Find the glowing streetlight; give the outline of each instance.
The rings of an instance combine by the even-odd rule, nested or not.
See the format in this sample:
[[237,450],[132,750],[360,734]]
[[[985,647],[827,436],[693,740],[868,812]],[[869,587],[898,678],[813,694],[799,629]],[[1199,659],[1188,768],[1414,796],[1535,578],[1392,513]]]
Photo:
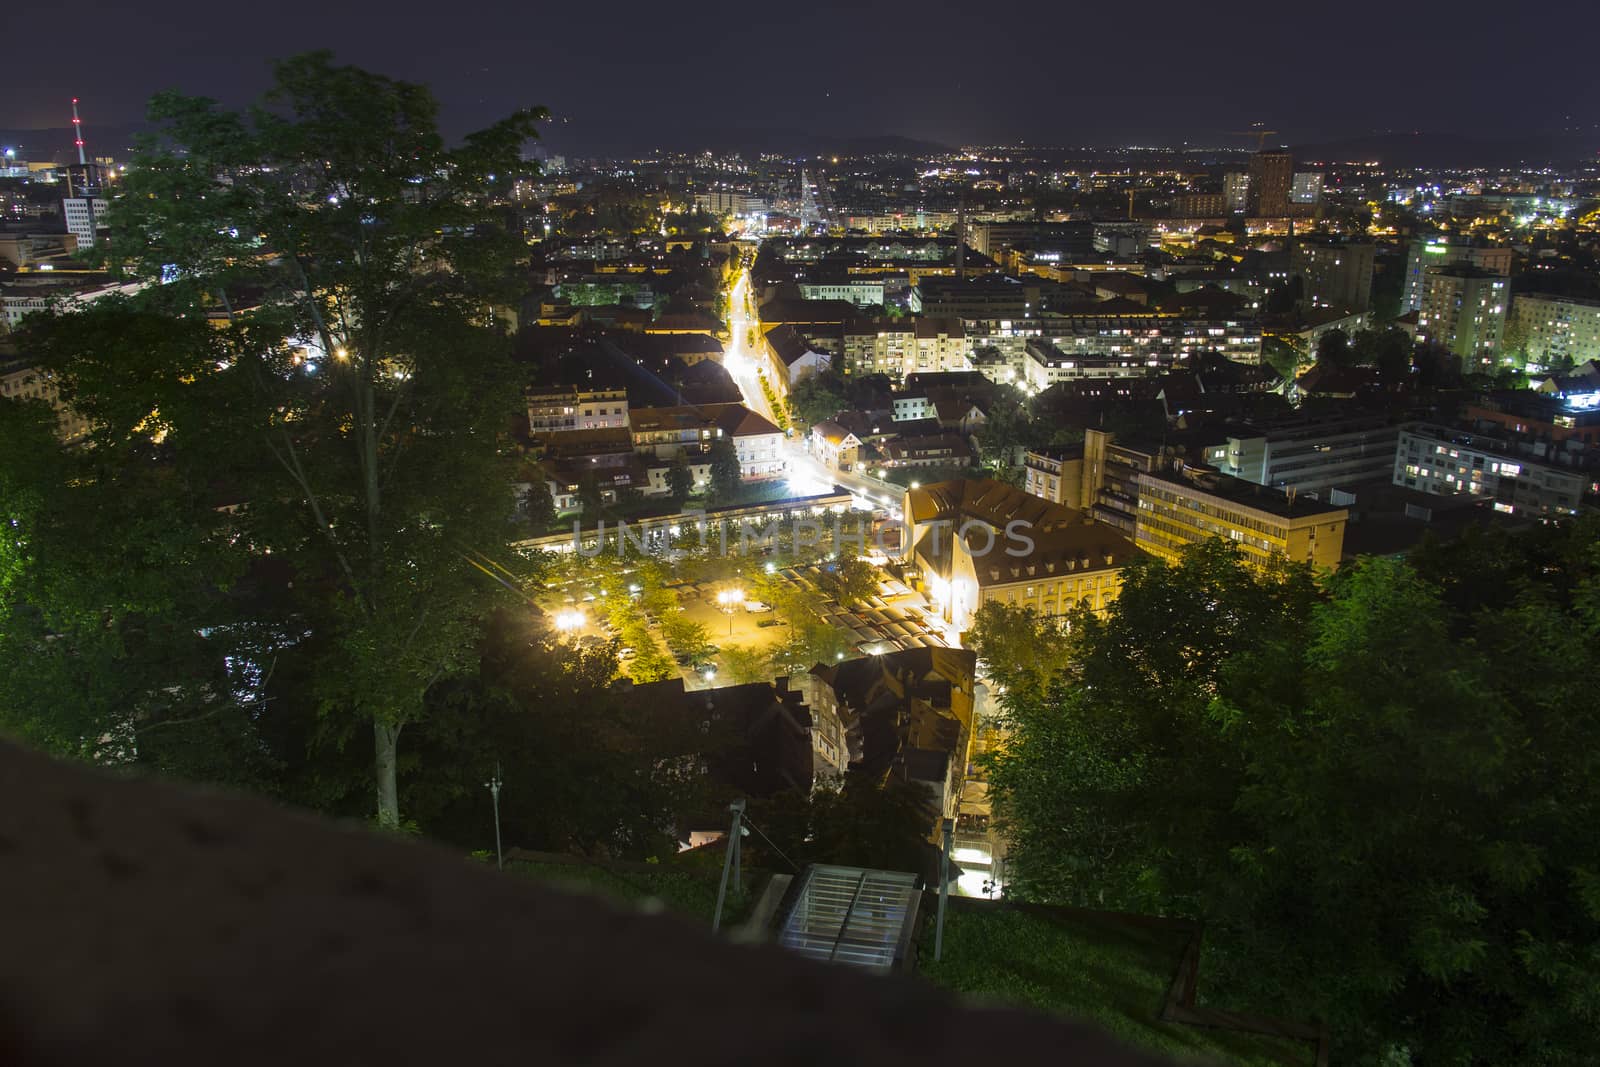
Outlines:
[[736,611],[745,601],[745,592],[741,589],[735,588],[719,592],[716,599],[720,609],[729,616],[729,636],[733,636],[733,616]]
[[558,630],[567,635],[583,626],[585,621],[582,613],[575,610],[568,610],[557,614],[554,621]]

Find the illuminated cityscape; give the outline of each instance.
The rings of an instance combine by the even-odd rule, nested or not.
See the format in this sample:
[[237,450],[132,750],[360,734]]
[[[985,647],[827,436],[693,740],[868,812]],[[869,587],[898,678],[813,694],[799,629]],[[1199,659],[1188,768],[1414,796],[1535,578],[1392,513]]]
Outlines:
[[[1192,92],[1115,90],[1104,55],[1039,77],[1043,41],[1017,41],[1015,85],[935,86],[896,109],[864,73],[821,59],[759,100],[734,80],[776,48],[777,29],[707,27],[695,48],[561,13],[574,39],[594,39],[568,56],[559,36],[522,80],[499,41],[432,69],[389,27],[365,49],[241,53],[239,70],[41,72],[0,114],[0,752],[299,810],[323,822],[241,813],[273,841],[318,841],[335,819],[392,871],[466,869],[482,888],[428,889],[428,905],[471,919],[556,888],[601,898],[573,922],[612,930],[622,912],[676,912],[705,937],[658,922],[545,1006],[582,997],[608,1026],[607,967],[676,995],[627,955],[722,961],[720,941],[769,942],[773,988],[805,959],[1095,1026],[1106,1057],[1136,1050],[1234,1064],[1590,1063],[1594,990],[1600,989],[1600,117],[1560,67],[1525,103],[1463,87],[1447,112],[1437,72],[1384,71],[1389,101],[1352,88],[1354,121],[1325,103],[1262,107],[1307,72],[1260,57]],[[115,894],[132,869],[179,878],[132,826],[125,844],[71,824]],[[173,1020],[149,1025],[149,1049],[258,1025]],[[0,871],[43,818],[24,795],[0,824]],[[403,970],[351,972],[351,985],[426,972],[437,949],[413,945]],[[318,936],[307,972],[375,933]],[[590,1062],[598,1035],[550,1046],[549,1062]],[[935,5],[905,14],[941,32],[971,16]],[[215,862],[265,910],[272,882]],[[301,1019],[304,1052],[328,1058],[344,1046]],[[1221,40],[1219,33],[1163,25],[1149,43]],[[317,891],[284,945],[325,920]],[[143,931],[194,920],[170,900]]]

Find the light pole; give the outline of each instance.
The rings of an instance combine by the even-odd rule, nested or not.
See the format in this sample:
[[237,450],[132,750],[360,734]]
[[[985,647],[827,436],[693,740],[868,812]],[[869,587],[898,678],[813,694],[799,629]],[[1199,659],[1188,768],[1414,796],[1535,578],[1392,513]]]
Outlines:
[[729,637],[733,637],[733,619],[738,606],[743,604],[745,600],[745,595],[742,589],[735,588],[718,592],[717,599],[719,606],[729,617]]
[[498,799],[502,785],[500,766],[497,762],[493,776],[485,785],[491,793],[493,806],[496,846],[497,870],[503,870],[503,856],[501,842],[501,833],[498,809]]
[[557,614],[554,621],[557,628],[564,636],[570,636],[572,632],[583,627],[585,620],[582,612],[577,610],[566,610]]

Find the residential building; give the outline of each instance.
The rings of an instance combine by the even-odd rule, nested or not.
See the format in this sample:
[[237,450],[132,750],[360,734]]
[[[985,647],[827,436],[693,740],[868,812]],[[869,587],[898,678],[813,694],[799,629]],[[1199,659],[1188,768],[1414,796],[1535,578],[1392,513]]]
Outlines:
[[1545,367],[1584,363],[1600,358],[1600,301],[1537,293],[1518,293],[1513,297],[1507,327],[1506,352],[1508,356],[1521,355],[1530,363]]
[[1497,392],[1464,405],[1463,416],[1476,425],[1520,443],[1536,456],[1548,456],[1600,447],[1600,366],[1590,362],[1584,367],[1592,373],[1545,380],[1547,385],[1554,382],[1559,388],[1548,392],[1517,390]]
[[1024,282],[1004,276],[996,275],[982,278],[922,277],[914,288],[919,295],[923,313],[929,316],[958,318],[970,323],[1020,320],[1037,315],[1040,302],[1040,288],[1036,279],[1032,282]]
[[629,413],[627,395],[625,389],[556,389],[534,388],[527,393],[527,406],[530,434],[564,433],[570,431],[629,427]]
[[[787,680],[790,690],[799,692],[818,723],[837,723],[845,750],[846,766],[875,781],[891,780],[921,785],[927,790],[928,826],[931,836],[941,818],[954,816],[969,757],[977,698],[975,652],[952,648],[914,648],[817,666]],[[815,764],[819,778],[827,761],[819,748]]]
[[1277,559],[1331,569],[1340,563],[1349,509],[1326,504],[1297,493],[1280,491],[1193,466],[1176,472],[1155,471],[1133,475],[1138,494],[1135,539],[1139,547],[1169,562],[1178,561],[1185,547],[1220,537],[1237,545],[1251,564],[1262,568]]
[[1175,218],[1211,218],[1220,217],[1227,213],[1227,199],[1225,193],[1215,192],[1213,193],[1191,193],[1179,194],[1174,197],[1172,213]]
[[1024,471],[1024,492],[1069,508],[1083,509],[1082,495],[1084,450],[1082,446],[1066,448],[1031,450],[1025,454]]
[[1290,204],[1315,206],[1321,203],[1324,186],[1324,175],[1320,172],[1297,172],[1293,174],[1290,193]]
[[1250,214],[1257,217],[1281,218],[1290,215],[1290,195],[1293,178],[1293,156],[1288,150],[1277,149],[1259,151],[1250,159],[1249,186]]
[[740,404],[728,404],[633,409],[630,417],[632,445],[636,454],[671,461],[681,458],[693,462],[710,453],[713,443],[723,439],[731,440],[739,460],[742,480],[765,480],[782,476],[785,466],[781,449],[783,433],[771,422]]
[[61,399],[59,384],[51,373],[40,368],[29,360],[0,353],[0,398],[44,401],[54,409],[58,422],[57,433],[63,444],[77,443],[88,434],[90,427],[89,421]]
[[1497,366],[1502,354],[1502,342],[1510,293],[1508,279],[1475,267],[1428,267],[1417,327],[1418,341],[1440,344],[1462,359],[1467,370]]
[[1224,474],[1254,483],[1325,499],[1332,488],[1389,476],[1399,433],[1398,427],[1384,416],[1339,419],[1297,418],[1266,425],[1238,427],[1230,431],[1223,443],[1205,447],[1204,462]]
[[778,389],[784,393],[806,377],[828,368],[832,363],[832,356],[815,344],[795,326],[786,324],[773,327],[764,334],[768,367]]
[[1250,175],[1243,172],[1229,172],[1223,176],[1223,192],[1226,211],[1232,214],[1245,214],[1250,208]]
[[1414,423],[1401,429],[1393,470],[1393,483],[1437,495],[1471,495],[1492,501],[1497,512],[1544,517],[1575,514],[1595,490],[1595,472],[1544,464],[1521,455],[1511,440],[1428,423]]
[[894,437],[885,440],[878,445],[883,457],[883,466],[887,468],[906,467],[938,467],[969,466],[972,461],[972,451],[967,438],[958,433],[941,433]]
[[1171,360],[1154,355],[1124,356],[1084,356],[1067,354],[1050,341],[1038,339],[1028,341],[1025,346],[1026,359],[1023,365],[1023,380],[1031,391],[1040,392],[1059,382],[1092,378],[1099,379],[1125,378],[1152,375],[1170,364]]
[[913,321],[909,319],[871,319],[857,318],[844,323],[841,346],[842,374],[859,376],[884,374],[897,382],[915,371],[916,334]]
[[907,373],[945,373],[968,370],[970,349],[963,324],[959,317],[918,317],[914,327],[915,365],[907,368]]
[[1351,242],[1320,240],[1297,240],[1291,254],[1290,276],[1302,278],[1303,287],[1302,306],[1312,308],[1329,308],[1355,312],[1366,311],[1370,306],[1376,246],[1368,242]]
[[853,432],[839,422],[830,419],[812,425],[808,443],[812,455],[829,470],[849,472],[857,465],[862,442]]
[[[1131,539],[1136,531],[1138,509],[1138,474],[1155,472],[1165,466],[1165,449],[1144,447],[1116,442],[1114,434],[1089,427],[1085,433],[1080,471],[1082,481],[1077,493],[1079,505],[1097,521],[1118,529]],[[1063,489],[1063,504],[1067,492]]]
[[1508,246],[1483,246],[1462,238],[1435,237],[1412,241],[1408,249],[1402,311],[1418,311],[1422,308],[1428,268],[1465,266],[1478,268],[1503,277],[1509,277],[1514,262],[1514,250]]
[[1118,595],[1121,569],[1134,555],[1134,544],[1121,532],[1093,522],[1076,510],[991,479],[962,479],[919,487],[906,492],[904,513],[909,529],[908,560],[941,616],[959,630],[967,629],[976,610],[987,602],[1031,607],[1045,616],[1064,615],[1080,604],[1100,612]]

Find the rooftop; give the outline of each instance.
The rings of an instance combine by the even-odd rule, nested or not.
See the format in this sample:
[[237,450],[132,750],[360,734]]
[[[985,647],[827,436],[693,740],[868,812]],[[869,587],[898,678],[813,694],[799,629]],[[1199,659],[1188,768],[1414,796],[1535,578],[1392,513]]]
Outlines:
[[1141,484],[1165,484],[1190,495],[1207,497],[1282,519],[1299,519],[1320,516],[1346,516],[1348,509],[1323,503],[1303,494],[1288,495],[1283,491],[1218,473],[1205,468],[1191,466],[1182,472],[1139,472],[1136,476]]

